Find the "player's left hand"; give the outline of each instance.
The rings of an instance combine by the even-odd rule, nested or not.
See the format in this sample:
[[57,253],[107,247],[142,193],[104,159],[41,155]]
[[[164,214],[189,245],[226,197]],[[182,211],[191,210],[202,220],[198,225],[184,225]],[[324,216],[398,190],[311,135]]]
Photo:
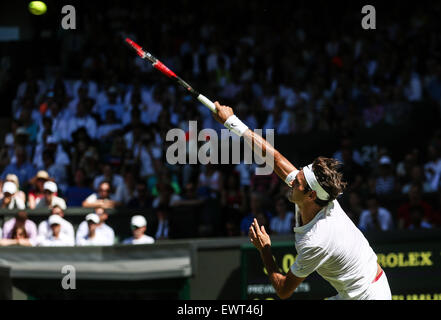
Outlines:
[[259,225],[256,218],[253,222],[249,229],[249,236],[250,240],[256,248],[260,251],[264,248],[268,246],[271,246],[271,241],[269,236],[266,231],[264,226],[259,226]]

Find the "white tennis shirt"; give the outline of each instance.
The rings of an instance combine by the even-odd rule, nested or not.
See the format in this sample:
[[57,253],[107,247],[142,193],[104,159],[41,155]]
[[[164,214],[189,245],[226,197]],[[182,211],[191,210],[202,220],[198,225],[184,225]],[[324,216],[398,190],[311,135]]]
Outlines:
[[312,221],[303,226],[299,226],[300,213],[297,204],[296,209],[295,245],[298,255],[291,268],[292,273],[298,277],[305,277],[315,271],[332,285],[343,299],[357,299],[362,297],[376,276],[377,268],[377,257],[364,236],[345,213],[336,199],[317,214]]

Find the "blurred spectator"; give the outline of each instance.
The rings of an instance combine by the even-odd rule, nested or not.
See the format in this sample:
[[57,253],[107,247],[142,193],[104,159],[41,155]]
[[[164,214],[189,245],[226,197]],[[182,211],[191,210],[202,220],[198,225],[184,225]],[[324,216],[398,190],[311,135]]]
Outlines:
[[[61,235],[61,239],[63,243],[71,243],[73,246],[75,242],[75,235],[73,226],[71,223],[64,219],[64,212],[62,208],[56,205],[51,209],[50,215],[48,219],[41,222],[38,226],[38,232],[39,242],[45,239],[50,239],[50,241],[54,240],[55,241],[59,241],[50,237],[53,235],[53,230],[51,226],[51,222],[50,220],[54,215],[60,218],[55,218],[57,222],[60,226],[59,230],[57,230]],[[60,238],[57,235],[56,239]]]
[[414,211],[416,207],[420,207],[423,213],[421,220],[423,223],[423,221],[431,224],[433,217],[433,211],[432,207],[426,201],[422,200],[422,186],[414,184],[410,188],[408,195],[409,200],[398,208],[397,219],[398,217],[398,227],[401,229],[409,229],[412,223],[411,207]]
[[181,200],[181,197],[173,192],[173,189],[170,183],[159,181],[157,185],[157,187],[159,195],[155,197],[152,203],[152,208],[157,208],[161,206],[171,207],[172,206],[177,202]]
[[177,199],[177,198],[169,205],[174,207],[181,206],[199,206],[203,204],[204,202],[204,198],[200,195],[197,192],[197,191],[196,187],[194,183],[189,183],[184,187],[184,191],[181,196],[178,197],[181,199]]
[[403,92],[406,97],[408,101],[413,102],[420,101],[422,96],[422,86],[420,78],[418,73],[412,70],[409,67],[403,72],[402,77],[402,83],[404,86],[404,90]]
[[393,222],[391,213],[385,208],[379,206],[377,198],[375,195],[371,195],[367,200],[367,204],[368,208],[361,213],[358,226],[362,232],[377,230],[378,231],[385,231],[393,229]]
[[240,229],[242,237],[248,234],[248,230],[252,223],[255,218],[258,219],[259,225],[264,225],[267,231],[269,230],[268,226],[270,225],[272,217],[271,213],[264,210],[263,205],[263,195],[256,192],[252,192],[250,196],[250,208],[251,212],[241,220]]
[[114,111],[114,110],[110,109],[106,111],[104,123],[98,126],[97,133],[97,139],[108,140],[112,139],[113,137],[122,132],[122,124],[118,120]]
[[[254,192],[262,193],[263,195],[270,196],[274,195],[279,185],[279,179],[274,170],[271,174],[265,175],[257,174],[257,167],[255,171],[252,175],[250,182],[250,190]],[[264,167],[264,165],[259,165],[259,167]]]
[[[76,243],[83,243],[83,240],[88,238],[88,236],[93,230],[93,243],[100,243],[100,245],[113,245],[115,242],[115,235],[113,229],[104,222],[108,219],[108,214],[105,210],[105,208],[100,207],[95,209],[95,213],[86,216],[86,220],[81,223],[78,227],[76,235]],[[90,221],[97,225],[91,227]]]
[[73,169],[82,168],[85,172],[86,176],[90,179],[93,179],[100,174],[99,165],[99,159],[98,152],[95,147],[88,145],[84,142],[80,141],[77,146],[74,150],[74,156],[79,161],[73,161]]
[[94,193],[93,189],[89,187],[89,183],[87,182],[87,178],[85,172],[82,168],[78,168],[75,172],[74,179],[74,185],[69,186],[65,194],[66,201],[68,207],[81,207],[84,200],[90,195]]
[[55,135],[48,135],[42,143],[38,144],[35,148],[33,159],[33,164],[37,169],[42,170],[46,170],[52,177],[56,179],[57,183],[62,185],[66,184],[67,176],[67,166],[70,166],[71,161],[68,155],[64,150],[61,143]]
[[[162,152],[161,148],[157,146],[152,133],[150,132],[146,132],[141,134],[137,143],[133,142],[133,155],[136,163],[140,168],[139,174],[141,178],[147,179],[156,173],[158,167],[160,167]],[[128,143],[126,147],[130,148]]]
[[66,117],[66,110],[62,109],[61,103],[57,101],[53,101],[48,104],[49,109],[46,116],[52,118],[52,124],[51,131],[53,135],[57,141],[71,141],[72,137],[70,135],[69,126],[68,121],[69,123],[69,117]]
[[353,151],[350,149],[345,147],[341,150],[342,166],[341,171],[343,175],[343,180],[349,184],[345,192],[349,192],[353,190],[359,190],[363,180],[364,172],[363,167],[356,162],[353,158]]
[[100,184],[104,181],[107,181],[111,183],[112,189],[112,190],[116,190],[121,186],[124,184],[124,180],[122,176],[121,175],[114,172],[113,166],[109,163],[106,163],[102,165],[102,175],[97,176],[94,180],[93,183],[93,188],[98,189]]
[[417,154],[414,152],[410,152],[405,155],[404,159],[397,164],[396,171],[397,178],[401,185],[405,185],[407,183],[411,180],[411,174],[412,168],[413,168],[418,165],[417,160]]
[[202,194],[206,197],[209,197],[213,195],[217,196],[221,191],[222,187],[222,175],[220,171],[216,169],[215,165],[209,163],[203,167],[205,171],[200,172],[198,179],[198,193]]
[[170,238],[169,237],[169,214],[170,208],[166,206],[160,206],[155,209],[157,210],[155,210],[158,222],[157,230],[155,234],[156,241],[157,240],[161,240]]
[[62,210],[66,210],[66,205],[65,200],[55,195],[58,191],[57,185],[55,182],[51,181],[46,181],[43,188],[44,190],[44,197],[37,203],[36,208],[36,209],[41,208],[47,208],[51,209],[52,208],[56,205],[60,207]]
[[14,197],[18,198],[26,204],[26,195],[20,188],[18,177],[14,174],[8,174],[4,182],[13,182],[16,186],[17,191],[14,196]]
[[162,167],[157,171],[159,171],[157,175],[151,176],[148,180],[148,186],[153,196],[157,196],[159,194],[158,189],[158,185],[159,181],[164,184],[169,184],[172,188],[174,193],[179,194],[181,193],[181,188],[178,181],[178,177],[170,170],[166,167]]
[[112,190],[111,185],[108,181],[101,181],[98,186],[97,192],[90,195],[83,201],[82,206],[86,208],[96,208],[101,207],[107,209],[114,208],[120,204],[115,200],[112,194]]
[[432,228],[432,224],[428,222],[428,221],[424,219],[424,211],[422,207],[417,205],[409,208],[410,218],[411,224],[409,225],[409,229],[427,229]]
[[35,245],[37,242],[37,226],[32,220],[28,219],[28,215],[26,211],[21,210],[17,212],[15,216],[4,223],[3,228],[3,239],[17,239],[17,237],[21,239],[21,235],[24,235],[31,245]]
[[[359,151],[353,148],[353,144],[351,139],[347,138],[343,138],[340,145],[340,149],[336,151],[333,155],[333,159],[334,158],[345,164],[345,160],[349,162],[349,159],[357,164],[357,165],[362,166],[364,162],[362,157]],[[344,150],[347,153],[345,157],[343,154]]]
[[84,102],[79,102],[76,107],[76,112],[73,117],[69,119],[68,126],[68,132],[67,140],[72,142],[72,134],[76,132],[81,127],[85,128],[89,137],[93,139],[97,138],[97,124],[95,119],[88,113],[86,101]]
[[129,169],[124,174],[124,178],[123,183],[119,185],[116,189],[115,196],[115,200],[122,204],[124,206],[128,204],[131,199],[135,196],[136,190],[136,181],[135,176],[133,171]]
[[49,227],[51,232],[45,236],[39,238],[38,246],[75,246],[74,236],[70,237],[65,233],[61,232],[63,224],[65,220],[56,214],[52,214],[47,221],[46,221]]
[[48,137],[53,135],[52,126],[52,119],[49,117],[44,116],[42,120],[37,136],[37,142],[36,140],[37,145],[36,148],[42,146],[43,146],[43,149]]
[[44,183],[50,179],[49,175],[46,171],[42,170],[41,170],[37,172],[37,173],[30,181],[31,188],[29,192],[28,193],[28,204],[30,209],[34,209],[38,203],[43,197],[44,199]]
[[122,120],[124,126],[132,122],[133,118],[134,119],[140,120],[143,124],[147,124],[149,123],[148,114],[148,109],[146,105],[142,101],[140,93],[132,93],[131,97],[130,104],[126,105]]
[[[38,129],[38,125],[40,116],[36,110],[35,110],[30,102],[28,105],[29,98],[26,98],[24,107],[21,109],[18,120],[19,120],[22,126],[16,130],[17,135],[20,133],[24,134],[30,143],[34,144],[36,141]],[[19,131],[23,130],[23,132]]]
[[364,109],[363,114],[363,118],[365,126],[369,128],[381,122],[384,118],[385,113],[385,109],[383,105],[379,102],[379,99],[377,95],[373,95],[371,98],[370,105],[368,108]]
[[17,100],[26,96],[33,96],[35,99],[35,103],[39,98],[45,91],[46,87],[41,79],[37,79],[35,73],[32,69],[27,69],[25,75],[25,80],[20,83],[17,89],[17,95],[16,93]]
[[113,110],[119,122],[122,122],[123,110],[124,110],[123,106],[120,102],[120,98],[118,94],[118,89],[114,86],[110,86],[105,94],[101,93],[102,98],[101,102],[99,98],[97,100],[97,104],[94,110],[98,113],[102,122],[106,121],[105,120],[106,112],[109,110]]
[[0,208],[5,208],[10,210],[17,209],[24,210],[25,208],[25,203],[19,198],[14,195],[17,193],[17,188],[15,184],[15,183],[8,181],[3,184],[2,191],[3,193],[3,197],[4,198],[0,199]]
[[264,125],[263,126],[263,130],[274,129],[274,133],[278,135],[279,134],[289,134],[293,131],[292,116],[290,111],[283,109],[281,105],[277,105],[270,113]]
[[390,195],[395,189],[395,178],[393,174],[392,165],[391,159],[387,156],[382,156],[379,161],[379,174],[376,180],[375,184],[376,194],[380,196]]
[[155,239],[145,234],[145,233],[147,229],[147,223],[146,219],[142,216],[140,215],[136,215],[131,218],[131,227],[133,235],[132,237],[128,238],[123,241],[123,244],[153,244],[155,241]]
[[127,207],[130,208],[144,209],[148,209],[152,208],[152,203],[153,199],[151,195],[149,194],[146,182],[142,180],[138,180],[136,183],[136,195],[128,202]]
[[430,145],[428,148],[428,161],[424,165],[424,171],[426,180],[430,187],[431,192],[436,192],[440,186],[441,178],[441,157],[439,151],[434,146]]
[[25,228],[21,225],[16,224],[13,228],[11,232],[12,235],[11,238],[4,238],[0,240],[0,246],[8,246],[13,245],[22,246],[26,246],[28,247],[37,245],[35,241],[31,241]]
[[288,203],[286,197],[278,197],[275,204],[276,214],[271,220],[270,225],[270,232],[273,234],[292,234],[293,232],[294,213],[288,210]]
[[227,223],[234,223],[239,226],[242,215],[245,213],[246,207],[246,197],[244,193],[240,187],[240,178],[238,173],[234,172],[227,177],[226,184],[222,190],[221,195],[221,201],[223,216],[223,221],[225,228]]
[[355,225],[358,225],[361,214],[363,211],[362,204],[362,200],[360,196],[357,192],[348,192],[344,195],[347,196],[347,205],[342,204],[343,207],[345,212]]
[[0,178],[4,181],[7,174],[14,174],[18,177],[19,181],[23,188],[27,188],[30,179],[35,175],[36,171],[32,164],[27,161],[25,149],[21,147],[17,147],[15,151],[15,155],[16,163],[10,163],[4,170]]
[[86,68],[85,67],[82,71],[81,78],[73,83],[72,89],[74,94],[74,98],[78,97],[78,92],[79,88],[83,88],[85,89],[85,93],[88,97],[92,98],[96,98],[96,97],[98,93],[98,88],[97,83],[90,78],[90,70]]
[[240,186],[248,190],[251,183],[251,176],[253,172],[255,172],[256,165],[255,163],[251,164],[245,164],[243,160],[240,163],[235,166],[235,171],[239,173],[240,177]]
[[413,184],[417,184],[422,186],[422,191],[423,193],[427,193],[432,192],[432,189],[429,183],[425,181],[424,176],[423,169],[419,166],[415,166],[411,169],[410,176],[410,181],[402,187],[401,192],[404,194],[408,194],[408,193],[410,189]]
[[86,216],[85,220],[80,225],[86,225],[86,232],[79,234],[77,232],[76,241],[76,246],[99,246],[108,245],[106,240],[97,230],[98,226],[100,222],[100,219],[96,213],[91,213]]

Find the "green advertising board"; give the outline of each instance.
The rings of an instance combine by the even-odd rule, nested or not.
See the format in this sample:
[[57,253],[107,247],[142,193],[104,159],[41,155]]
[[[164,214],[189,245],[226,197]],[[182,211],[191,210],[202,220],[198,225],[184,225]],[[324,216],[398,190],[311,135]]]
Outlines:
[[[378,243],[370,243],[377,255],[378,261],[386,273],[394,300],[441,300],[441,240],[424,239],[400,242],[395,241]],[[241,248],[242,299],[279,299],[269,281],[258,251],[250,244],[244,244]],[[334,288],[326,281],[314,272],[303,281],[293,294],[290,299],[307,300],[324,299],[337,294]],[[272,251],[281,272],[285,274],[297,257],[293,238],[293,242],[276,242],[272,244]]]

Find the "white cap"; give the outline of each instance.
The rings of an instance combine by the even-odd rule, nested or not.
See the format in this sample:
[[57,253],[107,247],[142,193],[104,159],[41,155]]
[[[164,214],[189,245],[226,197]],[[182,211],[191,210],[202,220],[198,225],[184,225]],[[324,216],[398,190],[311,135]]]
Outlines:
[[391,164],[391,159],[387,156],[382,156],[379,161],[380,164],[383,165]]
[[62,220],[64,220],[60,217],[62,216],[60,216],[56,214],[53,214],[49,217],[48,222],[50,226],[54,224],[58,224],[60,225],[62,224]]
[[44,190],[48,190],[52,192],[52,193],[56,193],[58,189],[57,190],[57,186],[55,182],[51,181],[46,181],[44,184]]
[[139,215],[136,215],[131,218],[131,225],[139,228],[143,227],[147,225],[147,221],[146,220],[143,216]]
[[100,219],[98,215],[94,213],[91,213],[86,216],[86,221],[91,221],[96,224],[99,224],[100,223]]
[[16,193],[17,191],[17,187],[14,182],[6,181],[3,185],[2,192],[4,193],[8,193],[12,195]]

